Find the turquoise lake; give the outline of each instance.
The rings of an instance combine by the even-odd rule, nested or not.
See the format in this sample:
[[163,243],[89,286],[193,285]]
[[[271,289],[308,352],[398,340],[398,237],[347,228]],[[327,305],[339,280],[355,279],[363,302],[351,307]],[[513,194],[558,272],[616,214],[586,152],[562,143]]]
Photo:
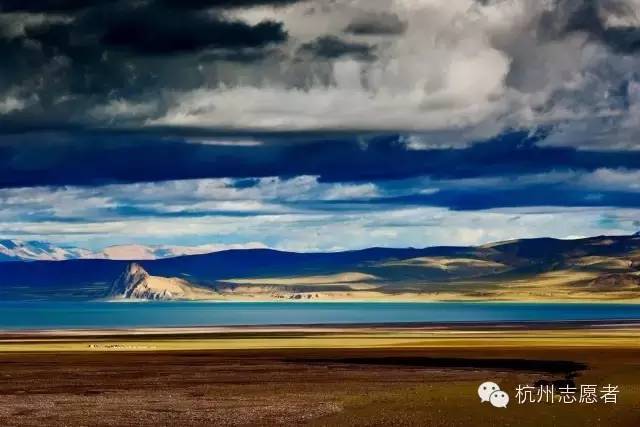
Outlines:
[[97,302],[0,302],[0,329],[109,328],[250,325],[403,323],[409,322],[424,323],[451,322],[546,322],[578,320],[640,320],[640,305],[620,304],[585,304],[445,302],[441,303],[310,303],[290,302],[258,303],[170,302],[120,303]]

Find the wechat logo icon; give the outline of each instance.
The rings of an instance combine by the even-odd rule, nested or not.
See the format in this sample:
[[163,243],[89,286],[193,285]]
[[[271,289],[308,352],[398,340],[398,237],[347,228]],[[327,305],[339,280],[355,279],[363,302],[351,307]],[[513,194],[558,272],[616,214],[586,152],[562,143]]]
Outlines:
[[506,392],[502,391],[498,385],[493,382],[488,381],[481,384],[478,388],[478,395],[481,399],[481,403],[490,402],[494,407],[499,408],[506,408],[509,401],[509,396]]

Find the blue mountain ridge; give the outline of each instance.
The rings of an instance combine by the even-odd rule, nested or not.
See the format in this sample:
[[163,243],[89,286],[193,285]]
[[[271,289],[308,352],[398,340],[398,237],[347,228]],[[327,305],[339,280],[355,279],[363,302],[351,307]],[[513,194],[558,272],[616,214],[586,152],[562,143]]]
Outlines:
[[[573,240],[564,240],[545,238],[517,240],[475,247],[469,246],[441,246],[418,249],[414,248],[373,248],[342,252],[320,253],[301,253],[262,249],[229,250],[200,255],[194,255],[163,259],[135,261],[153,276],[178,277],[203,286],[215,288],[219,282],[226,279],[331,274],[349,271],[355,271],[373,274],[381,278],[381,283],[392,285],[396,283],[419,283],[426,280],[446,281],[456,279],[443,270],[408,266],[398,267],[388,267],[389,262],[424,257],[443,257],[485,260],[502,263],[510,268],[508,274],[545,271],[559,268],[568,258],[578,256],[621,256],[640,249],[640,236],[602,236]],[[80,259],[61,261],[0,262],[0,298],[26,297],[41,298],[95,298],[103,296],[110,285],[132,261],[123,261],[96,259]]]

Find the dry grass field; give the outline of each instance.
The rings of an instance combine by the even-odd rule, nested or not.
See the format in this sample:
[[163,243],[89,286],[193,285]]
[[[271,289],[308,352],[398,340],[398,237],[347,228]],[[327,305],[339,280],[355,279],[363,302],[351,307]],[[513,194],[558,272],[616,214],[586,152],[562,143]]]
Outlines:
[[[9,334],[2,337],[0,347],[0,426],[90,425],[94,426],[279,425],[356,426],[395,425],[424,426],[640,426],[640,334],[636,326],[508,329],[499,326],[486,330],[476,328],[442,329],[408,328],[398,329],[298,330],[203,332],[156,331],[152,334],[109,333],[105,335],[69,334]],[[514,394],[518,384],[534,384],[540,381],[576,384],[618,385],[617,404],[518,404]],[[485,380],[497,382],[512,398],[506,410],[480,403],[475,390]]]

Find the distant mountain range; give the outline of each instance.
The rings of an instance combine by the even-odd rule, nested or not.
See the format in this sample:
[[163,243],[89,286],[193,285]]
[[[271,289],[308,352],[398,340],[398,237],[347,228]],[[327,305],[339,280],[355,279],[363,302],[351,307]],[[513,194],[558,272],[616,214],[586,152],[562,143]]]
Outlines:
[[239,249],[260,248],[264,246],[259,243],[252,243],[241,245],[229,245],[217,244],[194,246],[148,245],[124,245],[110,246],[100,251],[93,251],[86,249],[69,246],[57,246],[48,242],[0,239],[0,262],[19,261],[57,261],[77,259],[101,259],[124,260],[149,260],[188,255],[202,254],[231,249]]
[[85,258],[94,256],[93,252],[84,249],[69,247],[56,246],[46,242],[33,241],[11,240],[0,240],[0,262],[17,261],[50,260],[61,260]]
[[141,258],[135,262],[106,259],[75,259],[59,261],[0,262],[0,299],[73,299],[126,298],[149,299],[291,300],[493,300],[498,301],[555,300],[640,302],[640,235],[627,236],[601,236],[572,240],[545,238],[515,240],[473,247],[436,247],[417,249],[374,248],[336,253],[299,253],[262,249],[239,249],[150,260]]

